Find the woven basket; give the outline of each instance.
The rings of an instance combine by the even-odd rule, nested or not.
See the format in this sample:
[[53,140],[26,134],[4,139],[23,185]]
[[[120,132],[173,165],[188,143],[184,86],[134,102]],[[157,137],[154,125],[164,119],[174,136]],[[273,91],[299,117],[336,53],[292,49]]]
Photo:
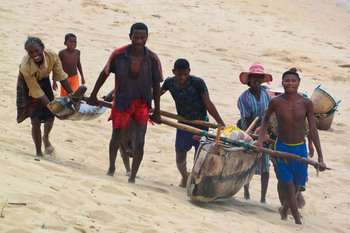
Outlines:
[[334,109],[329,112],[325,114],[314,114],[315,118],[316,124],[317,129],[322,130],[328,130],[330,127],[332,123],[336,109]]
[[337,106],[337,102],[325,91],[320,88],[320,84],[314,91],[311,97],[314,107],[314,113],[317,114],[324,114],[328,113],[332,110]]

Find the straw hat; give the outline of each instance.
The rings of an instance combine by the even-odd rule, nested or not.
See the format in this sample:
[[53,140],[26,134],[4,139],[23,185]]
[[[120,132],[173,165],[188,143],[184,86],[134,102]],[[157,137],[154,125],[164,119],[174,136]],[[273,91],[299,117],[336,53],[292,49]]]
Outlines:
[[242,84],[247,84],[249,80],[248,81],[248,76],[251,74],[255,74],[264,75],[263,83],[264,82],[268,82],[272,81],[272,75],[264,73],[264,68],[260,65],[254,65],[250,67],[249,72],[241,72],[239,76],[239,78]]

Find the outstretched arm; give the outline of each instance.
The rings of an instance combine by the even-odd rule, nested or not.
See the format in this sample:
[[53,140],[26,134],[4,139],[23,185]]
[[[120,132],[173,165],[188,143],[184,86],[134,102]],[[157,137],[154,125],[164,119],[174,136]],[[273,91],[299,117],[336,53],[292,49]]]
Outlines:
[[90,105],[97,105],[98,100],[97,99],[97,94],[100,89],[106,80],[108,76],[105,72],[106,71],[102,70],[96,82],[92,92],[87,102]]
[[207,92],[206,92],[202,94],[201,97],[205,105],[207,110],[211,116],[215,119],[217,123],[222,124],[220,125],[225,126],[225,124],[221,118],[215,106],[212,102],[209,97],[209,93]]
[[73,93],[73,91],[70,85],[68,80],[66,79],[62,81],[60,81],[61,85],[67,92],[69,94]]

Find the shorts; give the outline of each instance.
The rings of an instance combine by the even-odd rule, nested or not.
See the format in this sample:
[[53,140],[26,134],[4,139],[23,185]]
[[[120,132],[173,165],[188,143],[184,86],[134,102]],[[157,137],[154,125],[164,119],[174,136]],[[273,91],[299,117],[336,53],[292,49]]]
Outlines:
[[[177,129],[175,144],[175,151],[178,152],[185,152],[189,151],[192,147],[193,145],[195,148],[195,150],[196,152],[199,146],[199,140],[194,140],[192,137],[197,134],[195,134],[190,132]],[[208,127],[195,125],[184,123],[179,121],[178,123],[186,124],[187,125],[203,130],[208,131]]]
[[149,118],[149,107],[146,101],[145,101],[141,98],[139,98],[132,101],[131,104],[122,111],[120,111],[116,108],[112,106],[112,111],[110,116],[108,120],[112,120],[113,127],[114,129],[119,128],[127,128],[129,127],[130,119],[133,119],[133,121],[139,124],[146,125],[147,122]]
[[[276,156],[276,168],[277,178],[283,183],[287,183],[293,179],[294,185],[301,185],[305,186],[308,174],[307,169],[308,165],[292,159],[284,159]],[[302,157],[307,158],[307,152],[306,143],[304,142],[301,144],[293,145],[289,145],[282,143],[278,140],[276,142],[276,151],[287,152],[296,154]]]
[[[71,88],[73,91],[74,92],[78,89],[80,84],[79,81],[79,76],[77,73],[75,76],[69,77],[67,79],[71,87]],[[69,95],[65,89],[61,86],[61,91],[60,96],[63,97],[69,97]]]

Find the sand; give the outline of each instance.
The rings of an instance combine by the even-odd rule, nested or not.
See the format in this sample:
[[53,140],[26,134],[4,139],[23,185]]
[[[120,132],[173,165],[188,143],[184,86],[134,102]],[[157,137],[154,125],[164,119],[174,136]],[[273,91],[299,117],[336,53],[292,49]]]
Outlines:
[[[349,232],[350,198],[348,169],[350,165],[350,153],[347,141],[350,136],[350,92],[349,69],[350,59],[350,9],[335,1],[321,0],[290,1],[286,0],[252,1],[225,0],[217,1],[140,1],[84,0],[80,1],[62,0],[43,1],[3,0],[0,4],[0,54],[1,93],[0,106],[0,169],[2,177],[0,181],[0,232],[218,232]],[[111,122],[107,121],[109,110],[97,119],[90,121],[64,121],[56,119],[50,139],[56,150],[55,156],[46,156],[37,161],[34,145],[32,141],[30,119],[18,125],[16,121],[15,90],[19,63],[26,52],[23,47],[28,35],[40,36],[47,48],[58,51],[64,48],[64,34],[71,32],[77,34],[83,69],[89,94],[110,53],[115,49],[129,43],[128,33],[131,25],[139,20],[149,26],[148,47],[158,54],[162,63],[164,77],[171,76],[172,65],[177,58],[183,57],[191,62],[192,74],[202,77],[206,82],[211,98],[227,125],[234,125],[240,116],[236,104],[239,96],[247,87],[239,83],[238,75],[254,64],[261,64],[275,78],[270,87],[275,88],[281,80],[282,73],[293,66],[300,69],[301,80],[300,90],[310,96],[318,85],[341,102],[330,129],[326,131],[319,131],[325,162],[333,170],[321,173],[317,178],[314,168],[310,168],[307,190],[304,194],[307,204],[301,211],[305,224],[301,226],[295,225],[291,216],[285,221],[281,220],[278,211],[279,203],[276,188],[277,181],[271,167],[271,176],[267,194],[267,204],[260,204],[260,185],[259,176],[254,176],[251,185],[251,201],[244,200],[242,190],[231,198],[206,204],[193,202],[187,197],[185,189],[179,188],[180,177],[175,164],[174,145],[175,129],[164,125],[149,125],[146,137],[145,154],[135,184],[129,184],[119,154],[117,160],[117,169],[114,177],[105,176],[108,166],[108,146],[111,133]],[[161,109],[175,113],[175,107],[171,96],[168,92],[161,98]],[[111,75],[97,96],[101,97],[113,88],[114,81]],[[192,151],[189,151],[188,170],[192,168]],[[8,203],[26,203],[26,205],[12,205]]]

